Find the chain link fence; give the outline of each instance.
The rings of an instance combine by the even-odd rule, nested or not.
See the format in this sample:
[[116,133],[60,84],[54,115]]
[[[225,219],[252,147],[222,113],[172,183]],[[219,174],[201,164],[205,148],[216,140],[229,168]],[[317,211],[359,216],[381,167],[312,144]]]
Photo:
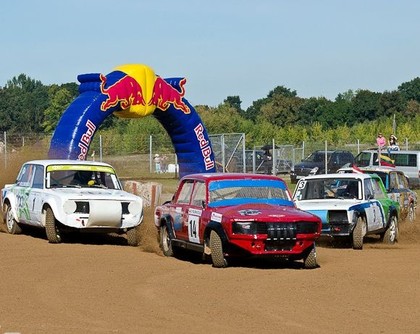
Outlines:
[[[299,162],[315,150],[348,150],[355,156],[362,150],[374,147],[374,143],[362,143],[358,141],[351,143],[346,143],[340,146],[331,145],[327,142],[304,142],[299,145],[293,145],[274,142],[257,145],[250,149],[245,147],[246,137],[245,133],[230,133],[209,135],[216,160],[217,172],[234,172],[280,174],[288,174],[295,164]],[[166,134],[152,136],[148,135],[130,141],[126,134],[122,135],[109,135],[98,132],[93,139],[89,149],[88,160],[104,161],[112,164],[123,177],[138,177],[157,173],[153,159],[157,153],[161,158],[161,172],[177,177],[177,160],[171,140]],[[32,134],[27,136],[17,135],[10,135],[5,132],[0,140],[0,155],[3,159],[5,168],[12,166],[18,155],[21,160],[40,159],[47,159],[51,136]],[[406,139],[399,147],[404,150],[420,150],[419,143],[410,143]],[[271,154],[271,160],[267,160],[266,153]]]

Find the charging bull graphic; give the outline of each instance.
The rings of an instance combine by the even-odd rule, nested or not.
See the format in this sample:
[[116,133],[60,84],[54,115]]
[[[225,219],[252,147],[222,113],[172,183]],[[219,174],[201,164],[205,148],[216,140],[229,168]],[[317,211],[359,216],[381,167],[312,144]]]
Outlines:
[[138,64],[129,64],[120,66],[106,76],[98,73],[83,74],[78,76],[80,94],[70,105],[63,114],[52,137],[49,152],[49,158],[75,159],[82,160],[86,159],[90,144],[96,131],[105,118],[112,114],[124,118],[137,118],[152,115],[159,121],[168,133],[172,140],[179,165],[179,173],[181,177],[190,173],[215,172],[215,160],[208,134],[197,112],[184,97],[186,78],[162,78],[156,75],[149,66]]
[[124,76],[115,83],[107,88],[105,88],[106,80],[106,76],[100,73],[101,86],[100,84],[101,93],[107,96],[106,100],[101,104],[101,110],[105,111],[110,108],[116,106],[119,102],[122,110],[124,110],[130,107],[130,105],[135,105],[140,104],[145,105],[141,86],[135,79],[127,75]]

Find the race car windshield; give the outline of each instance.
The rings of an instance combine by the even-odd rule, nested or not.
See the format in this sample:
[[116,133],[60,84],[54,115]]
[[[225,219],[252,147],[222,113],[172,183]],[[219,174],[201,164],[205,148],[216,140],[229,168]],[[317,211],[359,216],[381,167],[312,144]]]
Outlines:
[[70,168],[62,168],[56,167],[52,169],[48,169],[47,178],[47,188],[59,188],[64,187],[68,188],[73,187],[77,188],[86,187],[92,187],[112,189],[121,189],[120,184],[112,169],[98,169],[94,168],[84,169],[79,167],[74,169]]
[[293,202],[290,197],[286,186],[282,181],[272,180],[220,180],[218,181],[213,181],[209,183],[209,206],[212,207],[243,204],[250,203],[264,203],[276,205],[294,206]]
[[330,199],[338,198],[357,199],[361,199],[361,191],[360,193],[361,184],[358,180],[349,178],[348,179],[344,178],[335,179],[335,178],[317,179],[307,180],[300,182],[296,191],[295,198],[298,200]]

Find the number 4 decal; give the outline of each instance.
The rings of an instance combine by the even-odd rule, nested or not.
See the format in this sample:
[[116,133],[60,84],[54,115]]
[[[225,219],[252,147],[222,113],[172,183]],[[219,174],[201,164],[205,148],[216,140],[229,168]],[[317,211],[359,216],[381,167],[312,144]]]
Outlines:
[[190,242],[199,243],[200,243],[199,234],[199,216],[191,215],[189,215],[188,218],[188,237]]

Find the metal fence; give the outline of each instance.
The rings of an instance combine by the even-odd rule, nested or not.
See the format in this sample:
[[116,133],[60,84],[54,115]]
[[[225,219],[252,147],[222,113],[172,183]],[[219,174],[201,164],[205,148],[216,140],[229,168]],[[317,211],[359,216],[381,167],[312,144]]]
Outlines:
[[[246,135],[242,133],[230,133],[209,135],[216,160],[217,170],[223,172],[246,172],[278,174],[286,174],[293,168],[294,164],[300,161],[315,150],[347,150],[356,155],[362,150],[374,147],[374,143],[361,143],[357,141],[353,143],[347,143],[339,147],[331,145],[327,142],[303,142],[299,145],[292,145],[273,141],[264,145],[256,145],[250,149],[245,149]],[[98,132],[91,143],[87,159],[108,162],[116,164],[128,174],[135,172],[156,173],[153,161],[154,155],[158,154],[164,158],[163,172],[177,174],[177,161],[173,146],[168,136],[145,136],[137,140],[135,144],[127,148],[126,140],[123,136],[102,134]],[[20,153],[27,159],[47,159],[51,136],[39,135],[9,135],[4,131],[3,138],[0,142],[0,157],[3,157],[5,167],[7,167],[16,154]],[[410,143],[406,140],[399,146],[403,149],[419,150],[419,143]],[[271,163],[266,163],[264,154],[268,149],[273,157]]]

